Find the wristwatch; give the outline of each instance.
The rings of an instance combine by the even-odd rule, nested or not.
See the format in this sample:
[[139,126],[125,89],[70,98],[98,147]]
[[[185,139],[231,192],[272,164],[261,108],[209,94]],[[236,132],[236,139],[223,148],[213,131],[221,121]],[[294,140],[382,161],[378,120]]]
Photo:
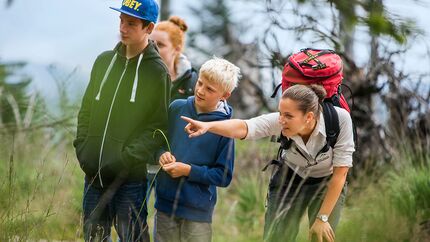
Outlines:
[[328,216],[325,214],[319,214],[318,216],[317,214],[317,218],[321,220],[321,221],[325,223],[328,222]]

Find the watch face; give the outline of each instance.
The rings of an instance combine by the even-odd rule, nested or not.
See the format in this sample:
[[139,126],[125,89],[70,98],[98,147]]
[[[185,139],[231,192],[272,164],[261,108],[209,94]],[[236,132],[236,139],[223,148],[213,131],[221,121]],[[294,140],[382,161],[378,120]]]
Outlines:
[[328,216],[323,214],[321,215],[316,216],[322,221],[324,222],[328,222]]
[[321,217],[323,222],[327,222],[328,220],[328,216],[326,215],[322,215]]

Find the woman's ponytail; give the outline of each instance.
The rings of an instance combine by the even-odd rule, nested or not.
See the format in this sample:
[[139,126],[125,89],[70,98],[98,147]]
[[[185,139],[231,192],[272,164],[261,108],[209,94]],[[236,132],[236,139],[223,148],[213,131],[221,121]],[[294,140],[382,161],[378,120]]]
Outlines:
[[316,95],[318,98],[319,105],[320,104],[322,104],[327,94],[326,90],[320,85],[312,84],[308,86]]
[[316,84],[308,85],[302,85],[298,84],[290,87],[284,91],[282,96],[282,100],[287,98],[296,101],[298,105],[299,110],[304,113],[313,112],[318,120],[321,110],[321,105],[324,100],[326,96],[326,90],[320,85],[314,85]]
[[168,21],[169,21],[179,27],[180,30],[182,30],[182,32],[186,32],[188,30],[188,26],[185,21],[181,18],[177,16],[173,16],[169,17]]

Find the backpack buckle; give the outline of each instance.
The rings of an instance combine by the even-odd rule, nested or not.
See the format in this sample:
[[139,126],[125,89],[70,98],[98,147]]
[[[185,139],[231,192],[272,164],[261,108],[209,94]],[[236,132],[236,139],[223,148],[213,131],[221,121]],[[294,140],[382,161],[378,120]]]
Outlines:
[[320,63],[316,65],[313,65],[312,68],[314,70],[319,70],[323,69],[327,67],[325,63]]

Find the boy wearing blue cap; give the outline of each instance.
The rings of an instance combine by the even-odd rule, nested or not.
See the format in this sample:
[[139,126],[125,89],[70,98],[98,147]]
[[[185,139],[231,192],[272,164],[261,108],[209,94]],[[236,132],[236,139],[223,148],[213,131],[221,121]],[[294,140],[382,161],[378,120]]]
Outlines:
[[120,12],[120,32],[121,40],[112,51],[107,51],[98,56],[92,69],[90,81],[85,92],[78,118],[77,136],[73,143],[81,167],[85,174],[85,183],[83,201],[84,225],[84,236],[86,241],[109,241],[112,223],[122,241],[149,241],[149,235],[146,221],[147,209],[144,202],[146,194],[146,163],[156,163],[154,153],[162,146],[163,141],[159,135],[153,136],[155,129],[167,131],[167,114],[170,101],[170,78],[167,69],[159,55],[155,45],[149,38],[158,16],[158,4],[153,0],[123,0],[121,8],[111,8]]

